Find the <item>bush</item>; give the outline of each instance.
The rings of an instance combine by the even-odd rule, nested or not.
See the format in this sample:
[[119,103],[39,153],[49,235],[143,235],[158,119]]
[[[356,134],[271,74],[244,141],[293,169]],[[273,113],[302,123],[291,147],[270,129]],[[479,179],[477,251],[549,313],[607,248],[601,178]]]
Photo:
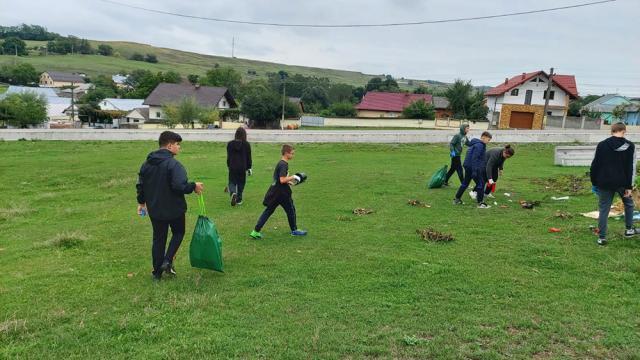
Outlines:
[[149,63],[158,63],[158,62],[157,58],[155,54],[147,54],[143,61],[145,61]]
[[329,108],[322,111],[320,113],[321,116],[351,117],[357,117],[357,112],[353,105],[350,102],[344,101],[343,102],[333,103]]
[[129,58],[129,60],[138,61],[144,61],[145,59],[144,55],[143,55],[139,53],[133,53]]
[[433,105],[429,104],[424,100],[419,100],[413,102],[409,105],[403,109],[403,117],[411,119],[420,119],[431,120],[435,119],[435,111]]
[[113,54],[113,47],[109,45],[104,44],[100,44],[98,47],[98,51],[97,51],[99,55],[108,56],[112,56]]

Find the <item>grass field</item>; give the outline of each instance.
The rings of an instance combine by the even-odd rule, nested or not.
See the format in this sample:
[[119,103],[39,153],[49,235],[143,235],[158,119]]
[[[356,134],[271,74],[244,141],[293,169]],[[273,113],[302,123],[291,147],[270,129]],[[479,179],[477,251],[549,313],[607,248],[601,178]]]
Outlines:
[[[640,240],[621,239],[622,223],[613,221],[609,247],[598,248],[588,228],[594,222],[577,214],[595,209],[594,195],[553,191],[558,185],[535,178],[557,179],[564,175],[582,175],[586,169],[553,167],[551,145],[522,145],[505,167],[505,175],[498,183],[497,203],[508,206],[478,211],[473,205],[451,206],[454,189],[427,190],[425,184],[432,173],[448,160],[445,145],[299,145],[290,170],[308,172],[310,181],[294,189],[300,226],[310,231],[306,238],[289,237],[284,213],[279,209],[263,231],[265,240],[251,241],[247,236],[263,208],[260,204],[279,154],[277,145],[254,144],[254,176],[249,178],[243,206],[231,209],[222,190],[226,181],[224,144],[185,143],[180,158],[192,178],[205,182],[208,210],[224,239],[225,275],[191,268],[188,259],[189,236],[196,219],[196,197],[189,196],[188,234],[176,262],[178,277],[155,284],[150,279],[150,223],[136,215],[134,185],[139,165],[154,142],[0,142],[2,178],[0,185],[0,358],[188,358],[341,359],[386,358],[411,359],[442,358],[636,358],[640,352],[640,286]],[[415,232],[428,226],[456,237],[449,243],[426,243]],[[541,200],[543,205],[533,211],[519,208],[518,199]],[[373,215],[353,216],[353,208],[371,208]],[[431,208],[411,207],[408,199],[424,200]],[[549,196],[572,195],[568,202],[553,202]],[[571,220],[555,217],[557,211],[572,213]],[[563,229],[559,234],[548,233],[551,226]]]
[[[200,54],[165,48],[154,47],[149,45],[137,43],[116,41],[91,41],[93,47],[97,48],[99,44],[110,44],[118,55],[108,57],[96,55],[58,55],[40,56],[33,49],[28,57],[20,57],[19,61],[31,63],[39,71],[51,70],[81,72],[94,76],[100,74],[112,75],[122,71],[130,71],[138,69],[147,69],[153,71],[176,71],[185,77],[190,74],[197,74],[202,75],[216,64],[233,67],[247,80],[259,78],[266,78],[266,73],[284,70],[292,74],[301,74],[307,76],[328,77],[332,82],[349,84],[356,86],[363,86],[375,75],[369,75],[354,71],[319,68],[281,64],[245,59]],[[143,54],[152,53],[157,55],[159,63],[155,64],[128,60],[129,56],[136,52]],[[15,57],[3,54],[0,58],[0,64],[14,61]],[[40,46],[46,46],[46,42],[38,41],[27,41],[29,48]],[[256,71],[257,75],[248,75],[247,70]]]

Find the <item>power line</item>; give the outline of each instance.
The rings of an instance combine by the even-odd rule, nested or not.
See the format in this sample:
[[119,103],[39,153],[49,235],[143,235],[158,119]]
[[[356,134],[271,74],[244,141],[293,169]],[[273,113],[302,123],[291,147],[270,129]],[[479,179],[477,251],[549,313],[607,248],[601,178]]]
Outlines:
[[291,24],[283,23],[254,21],[238,20],[208,17],[178,13],[154,9],[133,5],[111,0],[97,0],[99,1],[125,7],[160,14],[186,18],[203,20],[217,22],[252,25],[279,27],[318,28],[353,28],[376,27],[388,27],[409,26],[446,23],[472,21],[507,17],[541,13],[557,11],[597,5],[616,1],[618,0],[607,0],[595,1],[559,7],[491,15],[481,16],[422,21],[389,23],[367,24],[313,24],[295,23]]

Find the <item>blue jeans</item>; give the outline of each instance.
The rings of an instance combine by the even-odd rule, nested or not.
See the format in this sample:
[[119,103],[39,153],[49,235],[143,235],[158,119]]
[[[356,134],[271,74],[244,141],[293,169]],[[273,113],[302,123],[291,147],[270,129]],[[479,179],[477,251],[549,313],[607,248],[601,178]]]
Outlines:
[[624,216],[626,229],[631,229],[633,226],[633,221],[634,203],[632,197],[624,197],[624,189],[613,190],[599,189],[599,234],[600,238],[606,238],[608,223],[608,218],[613,200],[616,193],[621,197],[624,205]]

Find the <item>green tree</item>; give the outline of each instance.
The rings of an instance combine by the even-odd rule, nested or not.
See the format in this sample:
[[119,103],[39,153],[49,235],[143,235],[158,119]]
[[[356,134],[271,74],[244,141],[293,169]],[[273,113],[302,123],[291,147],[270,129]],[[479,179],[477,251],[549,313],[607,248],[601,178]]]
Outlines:
[[5,64],[0,67],[0,82],[5,82],[14,85],[28,85],[37,83],[39,79],[39,75],[36,70],[31,64],[27,63],[20,63],[15,65],[11,64]]
[[247,116],[253,123],[253,126],[258,127],[266,127],[277,121],[281,116],[281,95],[271,90],[264,89],[264,91],[260,91],[255,89],[250,89],[245,95],[241,105],[241,112]]
[[469,113],[469,118],[473,120],[486,120],[489,109],[485,104],[484,95],[481,91],[475,91],[473,96],[470,98]]
[[28,55],[26,44],[24,41],[16,37],[10,37],[5,39],[2,43],[0,47],[2,49],[2,53],[6,55],[13,55],[24,56]]
[[47,101],[45,97],[32,92],[25,92],[23,93],[11,94],[0,101],[0,120],[7,125],[23,128],[31,126],[39,125],[45,122],[47,118]]
[[310,113],[317,113],[324,109],[328,107],[329,103],[329,99],[327,93],[325,89],[319,86],[315,86],[310,88],[305,89],[302,95],[301,99],[305,105],[306,109],[305,110]]
[[188,81],[193,85],[195,85],[199,83],[199,75],[193,74],[189,74],[187,77]]
[[403,117],[411,119],[418,119],[431,120],[435,119],[435,111],[433,105],[428,104],[425,100],[421,99],[411,103],[403,109]]
[[[210,125],[215,124],[215,123],[223,120],[220,115],[220,113],[218,109],[214,107],[209,108],[201,108],[200,113],[198,118],[202,128],[206,128]],[[220,128],[222,128],[222,124],[220,122]]]
[[99,55],[108,56],[112,56],[113,54],[113,47],[109,45],[105,44],[100,44],[98,47],[98,53]]
[[220,87],[226,87],[234,97],[237,93],[238,89],[242,83],[242,79],[241,74],[230,67],[219,67],[207,71],[204,78],[200,79],[201,85],[215,86]]
[[139,53],[135,52],[129,58],[129,60],[138,61],[144,61],[145,59],[144,55],[143,55]]
[[460,79],[456,79],[454,83],[445,91],[445,95],[450,103],[450,107],[454,115],[454,117],[464,119],[468,118],[469,116],[471,102],[471,98],[473,94],[473,87],[469,81],[464,81]]
[[618,121],[624,121],[627,111],[627,105],[625,104],[620,104],[615,107],[612,111],[612,116]]
[[149,63],[158,63],[157,55],[149,53],[145,55],[144,61],[145,61]]
[[353,97],[354,87],[347,84],[331,84],[327,91],[328,98],[331,103],[348,102],[354,102],[354,95]]
[[164,119],[164,124],[170,128],[175,127],[176,124],[181,124],[185,128],[194,127],[195,122],[199,120],[202,112],[202,108],[193,97],[185,97],[176,103],[163,105]]
[[386,75],[384,78],[376,77],[370,79],[366,86],[366,91],[393,92],[400,92],[399,86],[396,80],[390,75]]
[[415,94],[429,94],[433,95],[433,90],[428,87],[424,86],[425,85],[420,85],[412,92]]
[[348,117],[354,117],[357,115],[357,111],[352,103],[348,101],[344,101],[331,104],[329,107],[321,112],[320,115],[325,116]]

